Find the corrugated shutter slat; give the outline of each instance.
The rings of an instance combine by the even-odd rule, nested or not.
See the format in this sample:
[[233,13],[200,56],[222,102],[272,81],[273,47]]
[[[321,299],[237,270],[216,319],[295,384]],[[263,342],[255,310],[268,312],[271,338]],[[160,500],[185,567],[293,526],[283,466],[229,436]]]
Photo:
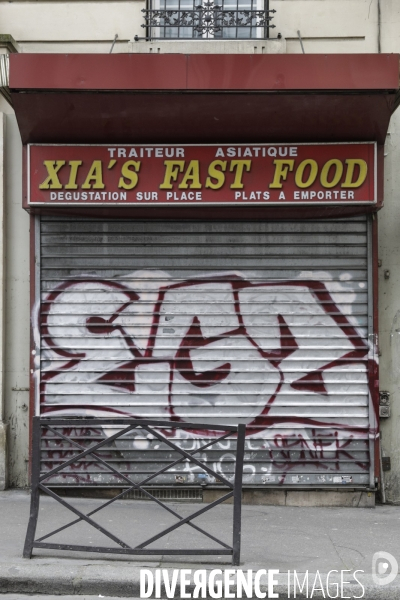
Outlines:
[[[45,414],[92,415],[128,414],[141,417],[230,424],[247,423],[248,431],[244,485],[327,486],[344,482],[368,487],[371,467],[369,434],[371,417],[367,370],[369,321],[368,223],[365,217],[342,220],[227,223],[217,222],[159,222],[41,217],[40,298],[41,375],[40,406]],[[111,460],[125,464],[126,472],[138,477],[172,457],[171,451],[158,448],[154,440],[133,437],[120,444]],[[203,474],[182,465],[175,472],[163,474],[159,483],[174,483],[177,472],[189,484],[211,483]],[[211,459],[223,473],[232,472],[228,440],[211,451]],[[116,485],[116,481],[95,463],[78,466],[96,484]],[[181,443],[193,449],[203,443],[195,432],[184,432]],[[91,439],[108,433],[92,430]],[[77,431],[77,439],[90,434]],[[48,461],[58,460],[49,452]],[[131,459],[140,457],[140,466]]]

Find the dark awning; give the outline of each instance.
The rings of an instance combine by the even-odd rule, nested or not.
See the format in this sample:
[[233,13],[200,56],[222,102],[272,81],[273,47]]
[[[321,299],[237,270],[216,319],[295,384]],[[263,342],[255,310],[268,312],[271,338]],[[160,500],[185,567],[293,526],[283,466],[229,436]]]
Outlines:
[[395,109],[399,83],[399,54],[327,55],[272,55],[94,54],[15,54],[10,57],[10,88],[23,142],[103,142],[124,143],[133,140],[137,143],[223,142],[348,141],[376,141],[383,145],[391,114]]
[[[290,210],[291,217],[298,213],[304,216],[331,216],[373,211],[381,207],[383,199],[383,147],[391,116],[399,101],[399,54],[307,55],[283,55],[85,54],[15,54],[10,56],[10,89],[23,143],[145,143],[222,143],[334,142],[373,141],[378,142],[378,203],[372,208],[314,206]],[[149,210],[154,217],[169,218],[172,208],[127,209],[127,216],[146,216]],[[214,219],[227,214],[223,210],[183,207],[178,211],[181,217],[190,217],[200,210],[202,217],[209,213]],[[276,216],[286,215],[287,209],[261,209],[248,206],[245,217],[258,218],[268,210]],[[231,217],[243,218],[243,210],[234,208],[230,213]],[[98,208],[97,213],[108,217],[116,211]],[[77,208],[75,212],[84,214],[86,210]],[[125,209],[117,208],[118,215]]]

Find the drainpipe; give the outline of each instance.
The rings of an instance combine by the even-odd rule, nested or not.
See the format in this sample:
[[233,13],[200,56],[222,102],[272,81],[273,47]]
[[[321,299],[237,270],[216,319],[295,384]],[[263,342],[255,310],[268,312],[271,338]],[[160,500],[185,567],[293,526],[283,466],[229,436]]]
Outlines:
[[[8,425],[6,421],[5,408],[5,319],[5,241],[4,235],[5,197],[5,135],[6,115],[0,111],[0,490],[6,489],[8,485]],[[9,54],[18,52],[17,46],[11,35],[0,34],[0,93],[10,105],[12,104],[9,87]]]
[[378,53],[381,53],[381,0],[377,0],[378,23],[377,40],[378,49]]

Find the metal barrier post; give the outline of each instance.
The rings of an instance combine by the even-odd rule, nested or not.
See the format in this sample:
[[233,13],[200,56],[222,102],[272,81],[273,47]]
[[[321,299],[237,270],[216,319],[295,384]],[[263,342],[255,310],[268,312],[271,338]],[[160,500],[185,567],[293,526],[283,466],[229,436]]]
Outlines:
[[240,565],[241,539],[241,515],[242,493],[242,476],[243,472],[244,450],[245,432],[246,428],[245,425],[238,425],[236,456],[235,473],[235,479],[234,496],[233,500],[234,504],[233,515],[233,546],[232,563],[235,567]]
[[23,558],[31,558],[37,523],[39,508],[39,490],[40,468],[41,436],[41,430],[40,417],[33,417],[33,432],[32,441],[33,445],[32,454],[32,482],[30,514],[23,553]]

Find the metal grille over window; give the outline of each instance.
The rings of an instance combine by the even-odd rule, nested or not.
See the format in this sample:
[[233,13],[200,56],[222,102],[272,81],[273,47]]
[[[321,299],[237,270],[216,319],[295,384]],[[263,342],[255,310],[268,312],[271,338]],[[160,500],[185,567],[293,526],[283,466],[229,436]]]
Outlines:
[[219,0],[218,2],[207,0],[201,2],[190,0],[150,0],[149,8],[143,10],[145,22],[141,27],[146,28],[146,39],[230,39],[250,39],[257,38],[264,39],[269,37],[269,29],[275,27],[271,22],[275,10],[269,10],[269,0]]

